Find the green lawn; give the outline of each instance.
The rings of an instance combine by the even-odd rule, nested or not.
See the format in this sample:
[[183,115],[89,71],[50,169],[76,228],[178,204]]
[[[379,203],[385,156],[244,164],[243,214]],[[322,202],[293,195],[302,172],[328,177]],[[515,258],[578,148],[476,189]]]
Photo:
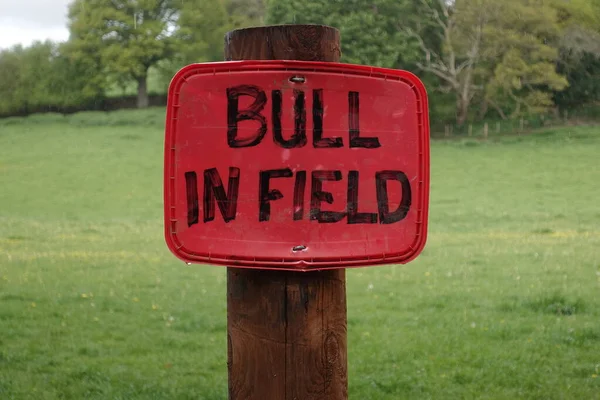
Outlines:
[[[600,399],[600,128],[578,127],[497,139],[436,141],[432,145],[432,176],[429,243],[420,257],[408,265],[348,270],[349,389],[351,399]],[[0,120],[0,399],[227,399],[225,268],[186,265],[170,254],[163,241],[162,218],[163,109],[106,114],[96,113]]]

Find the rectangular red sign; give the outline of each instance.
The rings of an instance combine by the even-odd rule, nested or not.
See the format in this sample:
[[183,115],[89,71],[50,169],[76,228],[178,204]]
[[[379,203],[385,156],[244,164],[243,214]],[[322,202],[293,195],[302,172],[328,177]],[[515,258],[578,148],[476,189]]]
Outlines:
[[420,80],[409,72],[345,64],[287,61],[239,61],[189,65],[176,74],[169,88],[165,148],[165,233],[168,246],[175,255],[187,262],[265,269],[313,270],[408,262],[419,254],[426,242],[429,187],[429,123],[426,91]]

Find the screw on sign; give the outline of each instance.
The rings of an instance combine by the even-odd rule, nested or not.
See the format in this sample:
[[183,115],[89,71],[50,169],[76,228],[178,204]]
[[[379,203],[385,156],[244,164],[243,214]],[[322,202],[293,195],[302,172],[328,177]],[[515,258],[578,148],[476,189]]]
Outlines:
[[240,61],[191,65],[180,71],[173,80],[169,96],[165,186],[167,241],[172,251],[185,261],[254,268],[308,270],[407,262],[417,256],[424,246],[426,235],[429,177],[427,102],[424,88],[418,79],[409,72],[344,64],[297,61]]
[[345,268],[409,262],[419,255],[426,242],[429,188],[429,129],[427,95],[418,77],[403,71],[339,63],[339,32],[334,28],[316,25],[287,25],[236,30],[226,34],[226,60],[245,60],[188,65],[172,79],[168,98],[164,172],[165,236],[170,250],[185,262],[227,266],[229,399],[347,399]]

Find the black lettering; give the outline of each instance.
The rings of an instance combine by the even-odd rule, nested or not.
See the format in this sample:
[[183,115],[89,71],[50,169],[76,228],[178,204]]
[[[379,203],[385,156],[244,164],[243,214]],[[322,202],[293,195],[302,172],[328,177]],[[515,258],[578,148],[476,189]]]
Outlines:
[[270,201],[278,200],[284,197],[283,195],[279,190],[275,189],[271,190],[269,186],[271,178],[292,177],[294,173],[288,168],[283,169],[260,171],[259,188],[259,222],[269,221],[270,217]]
[[281,116],[282,112],[282,94],[280,90],[272,90],[272,120],[273,138],[275,143],[285,148],[288,142],[284,140],[282,134]]
[[208,169],[204,171],[204,195],[203,199],[204,211],[204,223],[214,220],[215,216],[215,200],[226,223],[234,220],[236,216],[237,202],[239,190],[240,172],[240,168],[229,167],[229,175],[228,190],[225,194],[222,181],[216,168]]
[[377,213],[358,213],[358,199],[359,177],[359,171],[349,171],[348,178],[347,204],[348,218],[348,224],[373,224],[377,223]]
[[295,123],[294,128],[294,134],[292,138],[295,142],[293,147],[302,147],[307,144],[306,131],[306,108],[305,95],[303,91],[298,90],[294,89],[294,97],[295,101],[294,106]]
[[307,142],[306,131],[306,117],[305,96],[303,91],[294,90],[294,94],[295,102],[294,106],[295,124],[294,133],[289,140],[284,140],[282,133],[281,117],[282,111],[282,94],[280,90],[272,90],[272,113],[273,135],[274,142],[278,145],[284,148],[299,148],[305,146]]
[[340,181],[342,177],[341,171],[338,170],[334,171],[312,171],[311,201],[310,220],[316,220],[320,223],[333,223],[338,222],[345,217],[346,213],[344,212],[321,211],[321,202],[324,201],[331,205],[334,201],[332,193],[328,192],[322,190],[322,181]]
[[295,186],[294,191],[294,221],[302,220],[304,216],[304,197],[306,182],[306,171],[298,171],[296,174]]
[[[411,205],[411,188],[410,183],[406,175],[400,171],[380,171],[376,173],[376,189],[380,224],[391,224],[400,221],[406,217]],[[387,180],[394,180],[400,182],[402,187],[402,199],[397,209],[393,212],[389,212],[389,205],[387,189]]]
[[186,188],[187,208],[188,208],[187,215],[187,223],[189,227],[199,222],[199,204],[197,182],[197,176],[196,172],[191,171],[185,173]]
[[360,137],[359,118],[359,92],[350,91],[348,95],[349,110],[348,114],[349,124],[350,148],[354,148],[358,147],[372,149],[381,147],[378,137]]
[[[227,121],[228,125],[227,138],[229,147],[234,148],[250,147],[258,145],[264,137],[267,131],[267,127],[266,118],[260,114],[264,107],[267,101],[266,93],[257,86],[247,85],[242,85],[227,89],[227,97],[228,101],[227,112]],[[245,138],[238,138],[238,123],[247,120],[253,120],[259,122],[260,126],[252,137]],[[242,95],[250,96],[255,99],[248,109],[239,110],[239,97]]]
[[341,137],[323,138],[323,116],[324,112],[323,103],[323,89],[313,89],[313,148],[338,148],[343,147],[343,142]]

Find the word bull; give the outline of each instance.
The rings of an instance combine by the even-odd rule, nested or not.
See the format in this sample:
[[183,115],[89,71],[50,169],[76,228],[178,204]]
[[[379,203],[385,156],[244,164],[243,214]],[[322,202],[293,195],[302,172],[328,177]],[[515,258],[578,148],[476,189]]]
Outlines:
[[[267,121],[265,116],[261,114],[268,100],[265,91],[254,85],[241,85],[227,89],[227,115],[228,125],[227,138],[229,147],[234,148],[252,147],[258,145],[266,135],[267,129]],[[281,147],[286,149],[303,147],[307,144],[306,127],[306,104],[304,91],[294,89],[294,132],[289,139],[284,139],[282,133],[281,117],[282,111],[282,92],[274,89],[271,94],[272,100],[272,129],[274,142]],[[349,148],[367,148],[372,149],[382,147],[377,137],[360,137],[359,124],[359,92],[349,91],[348,97]],[[312,99],[313,135],[313,148],[338,148],[343,147],[343,139],[339,137],[323,138],[323,120],[324,112],[323,89],[314,89]],[[260,126],[252,137],[238,138],[238,123],[249,120],[256,121]],[[246,109],[239,110],[239,98],[242,94],[254,98],[254,102]]]

